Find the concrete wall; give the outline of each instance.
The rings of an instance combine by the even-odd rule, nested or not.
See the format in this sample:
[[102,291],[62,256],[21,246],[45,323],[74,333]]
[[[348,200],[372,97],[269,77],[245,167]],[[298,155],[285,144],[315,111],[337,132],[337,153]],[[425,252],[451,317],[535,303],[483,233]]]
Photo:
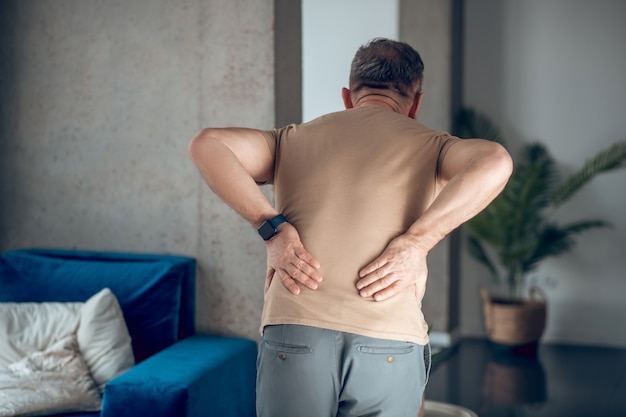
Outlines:
[[131,1],[61,0],[4,0],[0,8],[0,251],[25,247],[46,247],[184,254],[198,258],[198,330],[256,337],[262,300],[265,256],[263,244],[253,229],[222,204],[207,189],[186,154],[187,143],[200,127],[238,125],[271,128],[274,123],[274,17],[273,0],[135,0]]
[[[581,167],[585,159],[618,140],[626,139],[626,71],[626,50],[622,42],[626,37],[626,3],[620,0],[577,1],[563,0],[544,1],[540,0],[466,0],[465,75],[465,103],[485,113],[497,122],[514,151],[523,143],[538,140],[546,144],[566,175]],[[555,221],[563,222],[597,218],[609,220],[614,229],[594,230],[581,236],[576,249],[571,253],[547,262],[529,278],[546,292],[549,300],[548,323],[544,340],[626,347],[626,305],[623,300],[626,289],[626,217],[626,169],[597,178],[554,215]],[[465,334],[483,334],[478,287],[485,284],[486,272],[466,256],[464,262],[462,329]]]

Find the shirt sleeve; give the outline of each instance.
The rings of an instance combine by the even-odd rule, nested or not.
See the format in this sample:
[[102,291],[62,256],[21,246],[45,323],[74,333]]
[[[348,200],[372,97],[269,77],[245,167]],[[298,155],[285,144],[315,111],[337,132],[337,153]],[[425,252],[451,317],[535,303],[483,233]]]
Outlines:
[[275,158],[276,149],[277,147],[277,143],[279,139],[279,129],[275,129],[271,130],[260,130],[260,132],[264,137],[271,153],[273,158]]
[[264,184],[269,184],[273,183],[274,173],[276,169],[279,152],[281,143],[287,132],[293,125],[289,125],[282,128],[269,130],[260,130],[259,132],[263,135],[265,139],[273,159],[274,168],[274,172],[272,174],[272,178]]
[[436,174],[438,178],[440,175],[440,170],[442,162],[446,154],[450,148],[461,140],[460,138],[453,136],[447,133],[445,133],[438,137],[441,141],[439,154],[437,162],[437,172]]

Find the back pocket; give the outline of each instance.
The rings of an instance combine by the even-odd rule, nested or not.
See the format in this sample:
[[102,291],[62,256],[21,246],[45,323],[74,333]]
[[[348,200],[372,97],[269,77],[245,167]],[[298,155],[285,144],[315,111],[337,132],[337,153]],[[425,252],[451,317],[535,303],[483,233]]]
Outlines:
[[376,346],[358,345],[357,348],[358,351],[364,353],[370,354],[391,355],[389,354],[398,355],[407,354],[412,353],[414,349],[414,345],[398,346]]
[[307,354],[312,352],[312,348],[308,346],[304,345],[287,344],[268,340],[264,340],[263,342],[266,348],[269,350],[277,352],[296,354]]

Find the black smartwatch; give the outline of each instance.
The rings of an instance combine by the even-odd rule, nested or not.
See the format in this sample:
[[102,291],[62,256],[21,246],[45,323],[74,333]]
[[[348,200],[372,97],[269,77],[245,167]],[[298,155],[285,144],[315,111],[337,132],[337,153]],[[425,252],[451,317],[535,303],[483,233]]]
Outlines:
[[281,214],[280,214],[270,219],[265,221],[264,221],[258,229],[259,234],[265,241],[269,240],[277,234],[278,228],[282,223],[287,222],[287,219]]

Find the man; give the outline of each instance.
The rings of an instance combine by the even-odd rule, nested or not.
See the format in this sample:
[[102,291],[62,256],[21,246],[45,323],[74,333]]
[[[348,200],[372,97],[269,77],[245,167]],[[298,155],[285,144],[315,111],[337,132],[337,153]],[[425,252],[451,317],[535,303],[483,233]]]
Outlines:
[[[269,131],[235,128],[201,130],[190,143],[189,154],[212,190],[255,228],[266,241],[267,269],[257,384],[257,409],[259,417],[417,416],[430,365],[427,326],[420,309],[427,278],[426,254],[446,235],[479,212],[502,190],[512,171],[511,157],[499,144],[478,139],[460,140],[446,133],[433,131],[415,121],[422,98],[423,63],[418,53],[407,44],[385,39],[375,39],[358,49],[352,64],[349,89],[341,90],[346,110],[326,115],[307,123]],[[274,183],[276,206],[271,205],[257,184]]]

